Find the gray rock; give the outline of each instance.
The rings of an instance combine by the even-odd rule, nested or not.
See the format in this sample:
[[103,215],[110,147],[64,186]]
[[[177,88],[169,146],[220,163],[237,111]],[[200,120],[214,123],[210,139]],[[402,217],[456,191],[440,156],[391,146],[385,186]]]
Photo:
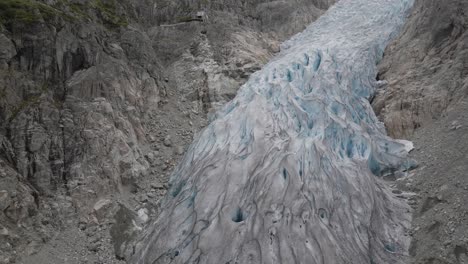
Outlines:
[[10,233],[9,232],[7,228],[3,226],[0,225],[0,236],[9,236]]
[[115,253],[120,259],[124,259],[126,255],[131,253],[132,249],[130,241],[139,233],[139,230],[135,228],[135,223],[138,222],[138,216],[135,212],[130,209],[125,205],[121,204],[119,209],[114,216],[115,221],[116,220],[115,224],[111,226],[110,232]]
[[107,199],[102,199],[100,200],[94,204],[93,208],[93,212],[99,222],[103,222],[109,215],[111,211],[113,206],[113,202],[111,200]]
[[0,63],[4,63],[7,62],[17,54],[16,51],[15,47],[12,41],[3,34],[0,33]]
[[148,201],[148,196],[146,194],[142,194],[139,199],[140,202],[144,203]]
[[95,252],[97,252],[99,249],[101,245],[101,242],[97,241],[98,242],[90,243],[88,246],[88,250]]
[[[144,158],[151,150],[147,142],[161,142],[164,136],[182,128],[188,129],[188,118],[197,129],[206,125],[206,112],[229,100],[250,74],[268,60],[274,53],[276,44],[284,40],[318,17],[335,1],[325,0],[278,4],[255,0],[234,7],[230,1],[222,0],[217,7],[206,14],[209,19],[202,24],[197,22],[167,27],[162,24],[178,24],[177,19],[187,15],[186,10],[198,10],[198,3],[171,3],[165,8],[154,8],[143,1],[115,1],[115,7],[103,13],[97,8],[84,9],[85,17],[76,14],[76,6],[70,6],[68,2],[44,1],[62,14],[50,20],[24,25],[19,23],[12,27],[2,27],[0,37],[0,163],[0,186],[6,186],[12,201],[3,200],[1,207],[10,204],[4,215],[0,215],[0,222],[8,221],[14,228],[9,229],[10,234],[20,234],[23,239],[16,241],[8,252],[28,248],[27,241],[47,241],[46,235],[53,236],[61,230],[66,230],[68,223],[77,217],[98,214],[97,218],[108,219],[107,206],[95,210],[97,199],[140,191],[136,186],[146,183],[152,177],[149,159]],[[191,108],[191,101],[195,102],[197,117],[179,114],[177,104],[187,113]],[[158,166],[156,176],[166,181],[168,176]],[[69,193],[67,202],[57,200],[58,193]],[[41,222],[56,226],[42,233]],[[192,131],[189,136],[176,145],[185,146],[191,139]],[[171,159],[172,151],[167,151],[161,159]],[[271,15],[262,14],[261,21],[256,20],[265,10],[271,10]],[[81,7],[90,1],[74,0]],[[165,126],[154,124],[160,119],[164,120]],[[181,97],[187,98],[187,104],[178,102]],[[160,7],[164,1],[158,0],[153,3]],[[124,19],[115,25],[115,17]],[[235,61],[241,61],[241,67],[236,66]],[[157,135],[166,128],[169,132]],[[63,17],[74,17],[73,22]],[[114,8],[117,14],[108,14]],[[123,20],[127,20],[131,26],[126,26]],[[168,171],[172,165],[164,165]],[[26,255],[17,251],[14,255]]]
[[155,183],[151,183],[151,188],[156,189],[164,189],[164,185],[161,183],[157,182]]
[[149,162],[152,163],[154,162],[155,156],[153,152],[150,152],[146,154],[146,157]]
[[177,146],[175,149],[175,153],[178,155],[180,155],[184,154],[185,151],[183,146]]
[[146,223],[148,220],[149,219],[148,214],[148,210],[146,208],[142,208],[140,209],[139,209],[137,213],[139,218],[142,223]]
[[465,15],[468,11],[468,2],[461,0],[455,0],[445,3],[416,0],[413,12],[399,37],[386,49],[384,58],[379,67],[380,69],[379,78],[388,82],[387,89],[375,98],[373,104],[375,109],[385,123],[390,135],[396,137],[406,137],[412,135],[416,128],[432,123],[435,119],[440,118],[444,111],[459,101],[458,99],[464,97],[468,88],[466,77],[468,54],[468,21]]
[[10,194],[5,190],[0,190],[0,211],[4,211],[11,203]]
[[163,142],[166,147],[171,147],[172,145],[172,140],[170,135],[167,135],[164,139],[164,141]]

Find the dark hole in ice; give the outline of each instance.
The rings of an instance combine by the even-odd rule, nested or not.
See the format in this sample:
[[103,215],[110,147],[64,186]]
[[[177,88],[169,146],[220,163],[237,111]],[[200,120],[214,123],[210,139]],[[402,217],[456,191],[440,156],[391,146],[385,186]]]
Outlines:
[[319,69],[321,62],[322,58],[320,54],[318,53],[317,52],[317,56],[314,62],[313,69],[314,67],[314,71],[317,71]]
[[173,188],[171,192],[171,194],[174,198],[175,197],[182,191],[183,187],[185,184],[185,182],[181,181],[183,182],[179,182],[177,185],[173,186]]
[[410,159],[402,166],[404,166],[404,170],[402,171],[410,171],[415,169],[419,166],[417,162],[415,160],[411,159]]
[[232,221],[237,223],[242,222],[246,219],[246,215],[243,213],[241,208],[237,208],[235,211],[233,216],[232,217]]
[[373,174],[377,176],[381,176],[381,169],[380,165],[375,159],[372,155],[371,156],[368,161],[369,168]]
[[396,248],[394,244],[386,244],[384,247],[386,251],[391,252],[389,253],[394,253],[396,252]]
[[327,212],[324,208],[320,208],[318,211],[318,214],[321,219],[323,219],[327,218]]
[[188,200],[187,207],[190,207],[194,205],[195,199],[197,194],[196,192],[192,192],[192,193],[189,199]]
[[292,82],[292,74],[290,70],[288,70],[287,73],[287,78],[288,82]]
[[377,82],[378,81],[382,80],[381,73],[379,72],[376,77]]
[[352,158],[353,156],[353,144],[354,144],[351,138],[348,142],[346,149],[346,153],[348,157],[348,158]]
[[307,67],[309,64],[310,59],[309,56],[307,54],[304,54],[305,64]]
[[173,251],[172,251],[169,256],[170,256],[170,257],[172,261],[175,257],[179,256],[180,252],[177,250]]

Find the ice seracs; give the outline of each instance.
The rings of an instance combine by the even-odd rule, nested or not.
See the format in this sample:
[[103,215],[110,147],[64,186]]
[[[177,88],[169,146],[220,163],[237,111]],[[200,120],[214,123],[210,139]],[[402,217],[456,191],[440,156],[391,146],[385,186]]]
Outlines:
[[387,137],[383,126],[377,119],[368,101],[376,89],[376,64],[380,59],[388,42],[399,31],[413,0],[342,0],[304,31],[283,44],[279,55],[251,77],[234,99],[218,112],[214,120],[195,140],[171,177],[171,189],[162,206],[162,213],[145,232],[135,249],[133,263],[382,263],[403,263],[407,253],[408,239],[404,234],[409,222],[408,206],[396,199],[378,178],[405,169],[410,144]]

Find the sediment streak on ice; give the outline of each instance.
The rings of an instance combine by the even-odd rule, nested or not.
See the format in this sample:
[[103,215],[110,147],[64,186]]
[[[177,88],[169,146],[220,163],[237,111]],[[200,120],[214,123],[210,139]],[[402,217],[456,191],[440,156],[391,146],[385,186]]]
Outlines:
[[398,32],[413,0],[342,0],[303,32],[283,44],[281,53],[260,71],[254,74],[240,90],[236,98],[224,107],[209,126],[200,133],[171,177],[171,189],[162,206],[162,213],[146,231],[136,247],[133,263],[354,263],[400,263],[407,252],[408,241],[404,234],[408,221],[408,208],[393,197],[377,177],[406,167],[405,145],[388,138],[382,125],[377,119],[368,101],[376,86],[376,66],[389,40]]

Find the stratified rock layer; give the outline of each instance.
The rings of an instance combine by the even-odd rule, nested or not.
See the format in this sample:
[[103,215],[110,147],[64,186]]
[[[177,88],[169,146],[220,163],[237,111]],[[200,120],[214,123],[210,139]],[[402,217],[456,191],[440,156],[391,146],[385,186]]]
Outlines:
[[162,212],[136,246],[133,263],[402,263],[407,254],[408,240],[404,235],[408,222],[408,207],[393,197],[385,186],[376,176],[387,175],[410,166],[406,159],[406,146],[387,137],[382,124],[377,120],[368,101],[375,89],[376,64],[390,38],[396,34],[412,4],[411,0],[351,0],[338,2],[328,12],[304,31],[283,44],[281,53],[260,71],[252,75],[234,100],[217,113],[216,118],[197,138],[171,177],[171,190],[164,203]]

